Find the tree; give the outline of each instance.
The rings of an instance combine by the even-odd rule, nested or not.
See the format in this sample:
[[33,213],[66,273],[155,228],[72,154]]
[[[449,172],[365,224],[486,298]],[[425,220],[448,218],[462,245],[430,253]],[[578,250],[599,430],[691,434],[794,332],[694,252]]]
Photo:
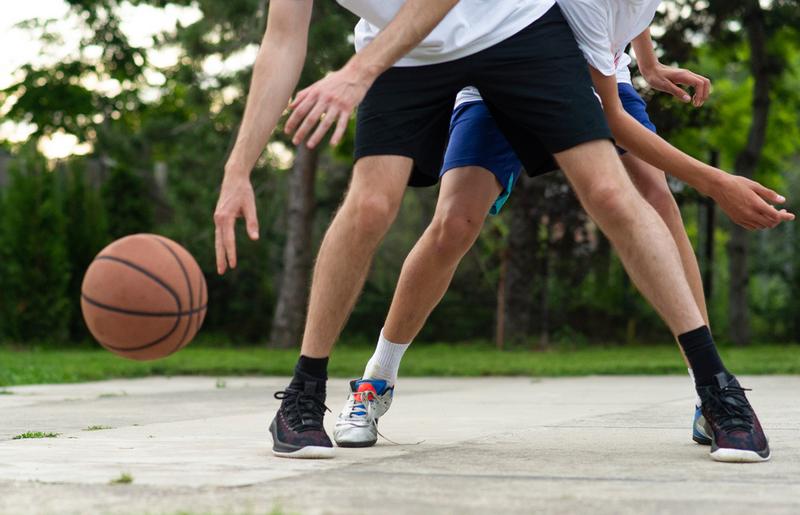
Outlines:
[[287,233],[283,251],[283,270],[271,331],[270,342],[274,347],[295,347],[302,339],[312,263],[312,253],[313,249],[312,232],[315,210],[315,184],[319,152],[318,147],[312,150],[302,144],[296,147],[294,167],[290,173],[286,220]]
[[64,167],[61,187],[64,192],[64,204],[66,247],[70,278],[68,289],[68,296],[70,308],[69,323],[69,332],[72,340],[81,340],[88,336],[82,320],[80,305],[77,301],[80,297],[83,275],[95,256],[108,242],[106,214],[102,200],[98,192],[88,184],[85,174],[85,160],[73,160]]
[[10,168],[11,182],[3,193],[3,215],[0,221],[0,240],[3,244],[0,253],[3,264],[3,272],[0,276],[1,307],[5,336],[21,342],[42,340],[63,341],[68,337],[70,302],[68,296],[70,276],[65,237],[65,220],[55,175],[49,171],[43,158],[35,152],[35,142],[30,142]]
[[[774,148],[781,146],[782,136],[773,129],[782,122],[774,116],[773,101],[785,78],[789,54],[798,40],[797,25],[800,20],[800,4],[795,0],[778,0],[767,3],[751,0],[697,2],[693,0],[676,0],[677,9],[668,9],[664,20],[667,30],[661,40],[669,59],[684,62],[699,55],[701,64],[710,65],[715,72],[712,77],[717,85],[715,96],[725,97],[726,105],[719,101],[710,103],[712,115],[701,122],[713,126],[710,131],[702,129],[708,136],[698,138],[681,127],[681,140],[698,139],[723,152],[723,162],[731,162],[735,173],[775,185],[780,184],[780,169],[785,162],[786,153],[776,160]],[[730,228],[730,239],[727,246],[729,286],[728,305],[730,338],[737,344],[747,344],[751,339],[751,325],[750,320],[752,301],[748,290],[754,270],[748,259],[751,236],[743,229],[736,226]],[[705,48],[693,48],[691,41],[703,40]],[[750,102],[746,109],[740,109],[739,103],[748,97]],[[727,80],[732,74],[735,78],[731,84],[719,80],[720,75]],[[783,104],[796,93],[788,91],[788,96],[780,98]],[[726,95],[727,90],[735,90],[737,95]],[[691,7],[693,11],[682,11],[680,7]],[[707,241],[713,242],[713,237],[706,236]]]

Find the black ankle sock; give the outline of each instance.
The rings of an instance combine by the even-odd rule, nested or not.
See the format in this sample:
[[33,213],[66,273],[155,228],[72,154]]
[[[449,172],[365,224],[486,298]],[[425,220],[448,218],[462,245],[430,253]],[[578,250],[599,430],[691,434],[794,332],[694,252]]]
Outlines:
[[718,353],[710,331],[706,325],[699,328],[680,335],[678,337],[679,342],[688,360],[694,374],[696,386],[707,386],[713,384],[715,375],[721,372],[727,372]]
[[329,359],[328,357],[322,358],[313,358],[301,355],[295,368],[295,378],[299,375],[309,376],[314,379],[320,380],[323,382],[327,380],[327,367]]

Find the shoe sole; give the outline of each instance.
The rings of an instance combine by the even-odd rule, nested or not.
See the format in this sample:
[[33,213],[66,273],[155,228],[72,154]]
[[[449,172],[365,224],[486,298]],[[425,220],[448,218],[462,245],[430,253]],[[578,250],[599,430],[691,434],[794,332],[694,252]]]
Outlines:
[[720,448],[710,453],[711,458],[716,461],[734,463],[747,463],[764,462],[770,460],[771,455],[768,449],[766,456],[762,456],[755,451],[736,449]]
[[376,445],[377,439],[373,440],[360,442],[358,441],[353,441],[349,442],[345,441],[341,442],[340,441],[336,441],[337,446],[345,448],[363,448],[370,447]]
[[[275,420],[273,420],[269,427],[269,431],[273,439],[273,447],[272,452],[276,457],[298,459],[329,459],[334,457],[334,451],[333,447],[312,446],[308,446],[292,449],[290,445],[284,443],[277,440],[275,433],[276,433]],[[280,447],[286,448],[286,450],[281,450]]]
[[712,442],[711,439],[703,435],[700,435],[696,433],[692,435],[692,440],[699,445],[710,446]]
[[333,448],[317,446],[306,446],[294,451],[286,452],[273,449],[273,454],[277,457],[295,459],[330,459],[334,457],[335,453]]

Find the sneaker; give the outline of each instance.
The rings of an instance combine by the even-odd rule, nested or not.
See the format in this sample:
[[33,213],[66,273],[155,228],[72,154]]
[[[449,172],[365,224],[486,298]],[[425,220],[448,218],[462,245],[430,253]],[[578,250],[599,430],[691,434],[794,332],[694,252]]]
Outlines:
[[350,386],[351,390],[346,403],[337,420],[334,431],[334,439],[339,447],[368,447],[374,445],[377,441],[378,434],[377,425],[379,417],[387,412],[392,402],[394,387],[389,385],[385,380],[369,379],[352,380]]
[[757,417],[745,395],[746,389],[742,388],[735,377],[722,372],[716,375],[712,385],[698,388],[698,393],[701,399],[706,432],[712,439],[710,455],[715,461],[736,462],[757,462],[770,460],[770,452],[768,441]]
[[711,445],[712,441],[706,432],[705,426],[706,422],[702,412],[702,408],[700,406],[696,406],[694,416],[692,428],[692,440],[701,445]]
[[333,446],[322,425],[325,411],[330,411],[325,404],[325,383],[310,379],[299,381],[295,379],[286,390],[275,393],[275,398],[281,400],[281,405],[269,428],[273,439],[273,454],[280,457],[293,458],[307,458],[311,459],[332,458],[334,454]]

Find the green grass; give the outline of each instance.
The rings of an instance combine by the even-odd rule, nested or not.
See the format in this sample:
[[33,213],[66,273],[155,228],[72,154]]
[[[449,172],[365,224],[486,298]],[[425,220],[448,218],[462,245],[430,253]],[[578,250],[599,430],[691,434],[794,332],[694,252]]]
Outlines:
[[12,438],[13,440],[26,439],[55,438],[59,436],[59,433],[49,432],[33,431],[30,431],[17,435]]
[[108,483],[112,484],[129,484],[133,483],[133,476],[129,473],[123,471],[118,478],[113,479]]
[[[164,360],[142,363],[123,359],[101,349],[67,350],[42,349],[24,350],[0,347],[0,387],[25,384],[73,382],[158,375],[208,375],[214,377],[244,375],[290,375],[297,358],[297,350],[266,349],[261,347],[221,348],[198,346],[188,348]],[[674,345],[638,346],[589,346],[572,350],[563,348],[542,352],[516,350],[500,352],[487,344],[433,344],[418,342],[405,355],[401,371],[403,376],[572,376],[602,374],[685,374],[685,367]],[[739,374],[800,374],[800,345],[759,345],[745,348],[723,347],[721,353],[728,367]],[[373,349],[367,346],[341,345],[334,351],[330,365],[330,375],[336,377],[358,377]],[[102,396],[123,395],[116,393]]]
[[92,425],[84,429],[84,431],[98,431],[103,430],[114,429],[110,426],[104,425]]

